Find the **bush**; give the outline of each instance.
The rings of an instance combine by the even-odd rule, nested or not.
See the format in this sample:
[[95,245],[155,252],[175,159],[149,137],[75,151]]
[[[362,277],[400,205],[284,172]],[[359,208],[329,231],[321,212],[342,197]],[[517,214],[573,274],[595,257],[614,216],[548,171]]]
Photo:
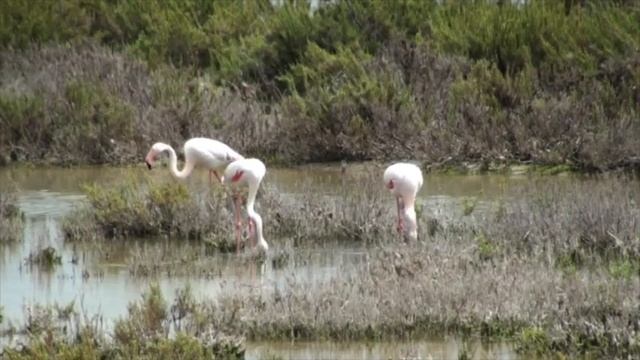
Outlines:
[[[6,46],[0,58],[0,147],[15,160],[66,162],[113,163],[138,161],[151,143],[160,140],[177,145],[194,136],[218,137],[245,153],[279,162],[417,158],[436,165],[468,161],[488,163],[528,162],[566,166],[587,171],[639,167],[640,140],[628,134],[640,132],[639,71],[640,10],[633,3],[592,1],[584,5],[556,2],[529,2],[525,4],[488,1],[461,3],[410,0],[398,1],[328,1],[314,11],[305,0],[276,5],[266,0],[204,2],[193,0],[111,2],[103,0],[63,0],[59,6],[41,5],[29,7],[22,0],[1,5],[13,16],[0,25],[0,37]],[[40,20],[41,25],[19,20],[20,15]],[[72,146],[62,147],[60,138],[68,139]],[[86,145],[97,140],[97,148]]]
[[200,239],[210,233],[222,235],[229,229],[226,219],[231,217],[226,209],[222,192],[213,189],[203,198],[194,197],[184,184],[173,182],[156,182],[147,178],[141,182],[137,179],[129,178],[128,180],[113,187],[106,188],[94,184],[86,186],[84,190],[87,196],[89,204],[68,218],[63,226],[67,239],[89,239],[93,237],[92,230],[97,228],[100,234],[106,238],[125,237],[174,236],[195,239]]
[[436,48],[447,53],[461,54],[473,60],[486,60],[493,64],[504,73],[517,73],[530,65],[541,70],[550,82],[556,75],[575,72],[579,69],[592,74],[597,71],[600,64],[613,57],[623,58],[633,54],[633,49],[638,47],[640,31],[635,25],[640,15],[637,8],[601,2],[592,2],[583,7],[575,7],[566,14],[562,2],[532,2],[524,5],[508,2],[497,5],[490,2],[479,1],[464,6],[448,5],[437,7],[432,21],[433,41]]

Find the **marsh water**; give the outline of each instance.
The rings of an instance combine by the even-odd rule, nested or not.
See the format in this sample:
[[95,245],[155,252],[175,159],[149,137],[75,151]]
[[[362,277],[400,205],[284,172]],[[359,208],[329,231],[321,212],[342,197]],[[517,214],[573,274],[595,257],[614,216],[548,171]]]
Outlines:
[[[167,253],[179,253],[190,245],[179,239],[163,239],[152,241],[114,241],[107,244],[65,244],[60,233],[62,218],[83,202],[82,185],[88,183],[113,184],[125,177],[143,176],[143,167],[125,168],[94,167],[66,168],[12,167],[0,169],[0,191],[16,192],[19,207],[25,214],[23,241],[0,246],[0,301],[5,319],[1,327],[22,323],[31,306],[74,303],[76,308],[90,316],[99,316],[107,324],[126,314],[128,303],[138,300],[151,283],[158,283],[167,301],[172,300],[176,290],[189,284],[195,296],[201,299],[215,299],[217,294],[246,288],[271,289],[285,288],[290,279],[312,283],[327,281],[350,270],[366,259],[367,249],[363,247],[337,245],[291,249],[293,261],[276,268],[269,262],[259,265],[234,254],[211,256],[206,274],[175,275],[170,273],[141,276],[132,273],[130,264],[144,251],[157,252],[159,257]],[[460,350],[460,340],[444,338],[427,341],[382,343],[281,342],[247,343],[247,359],[259,359],[271,354],[293,359],[330,358],[334,359],[417,358],[456,358]],[[465,199],[476,198],[479,213],[508,189],[524,182],[541,180],[523,175],[428,175],[418,199],[425,211],[436,217],[447,217],[462,212]],[[329,194],[337,187],[351,187],[358,192],[358,174],[382,172],[382,168],[350,165],[345,173],[340,166],[324,165],[285,169],[270,169],[264,181],[282,193],[294,195],[308,189]],[[25,260],[32,252],[51,246],[62,256],[62,264],[49,271],[29,266]],[[477,344],[472,344],[471,353],[476,358],[516,358],[508,344]],[[194,174],[187,182],[193,191],[206,191],[207,175],[203,172]],[[156,169],[152,176],[169,177],[167,169]],[[580,181],[569,177],[557,178],[553,181]],[[390,210],[394,204],[390,198]]]

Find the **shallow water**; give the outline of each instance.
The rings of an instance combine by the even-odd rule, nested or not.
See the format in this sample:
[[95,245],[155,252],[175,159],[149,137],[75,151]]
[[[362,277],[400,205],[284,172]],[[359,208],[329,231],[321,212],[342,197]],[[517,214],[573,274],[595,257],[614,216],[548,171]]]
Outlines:
[[[82,184],[96,182],[109,185],[126,177],[139,177],[147,172],[142,167],[128,168],[86,167],[69,169],[20,167],[0,169],[0,190],[17,193],[19,206],[25,214],[24,238],[22,242],[0,246],[0,300],[6,320],[4,325],[23,322],[25,310],[36,304],[68,304],[73,301],[77,309],[87,314],[100,314],[108,323],[126,314],[128,304],[139,299],[150,283],[158,283],[169,302],[177,291],[189,283],[196,298],[214,298],[222,291],[227,292],[244,289],[248,287],[269,290],[286,288],[288,279],[319,284],[348,271],[366,259],[366,249],[357,247],[330,246],[322,248],[303,248],[291,249],[293,260],[282,268],[276,268],[268,261],[263,264],[245,261],[236,255],[219,255],[211,258],[206,275],[194,276],[174,276],[166,274],[151,277],[131,275],[127,262],[140,251],[179,252],[190,244],[178,240],[113,242],[109,244],[64,244],[60,234],[60,220],[83,200]],[[397,358],[406,353],[408,358],[455,358],[460,348],[456,341],[378,344],[344,343],[252,343],[248,345],[247,359],[260,358],[267,354],[281,355],[285,358]],[[478,200],[476,213],[490,209],[491,201],[512,187],[530,181],[540,181],[525,176],[479,175],[453,176],[447,175],[428,175],[419,197],[425,211],[438,218],[461,215],[463,199],[473,198]],[[313,190],[329,195],[345,187],[356,192],[363,177],[378,176],[384,171],[380,166],[359,164],[351,166],[343,173],[339,165],[304,166],[294,169],[270,169],[264,182],[283,193],[292,194]],[[62,255],[62,265],[50,271],[29,267],[24,260],[30,253],[51,245]],[[205,172],[198,172],[186,181],[194,192],[206,188],[208,179]],[[491,353],[478,353],[479,358],[490,357],[513,358],[513,354],[508,347],[490,347]],[[155,169],[151,176],[168,177],[168,169]],[[553,181],[578,181],[570,176]],[[483,351],[481,343],[474,347]]]

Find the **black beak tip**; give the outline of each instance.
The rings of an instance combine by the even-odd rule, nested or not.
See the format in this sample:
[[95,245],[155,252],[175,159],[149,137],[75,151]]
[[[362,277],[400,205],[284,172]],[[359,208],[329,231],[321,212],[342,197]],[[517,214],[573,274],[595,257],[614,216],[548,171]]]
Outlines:
[[151,164],[149,162],[145,161],[146,164],[149,170],[153,169],[152,168]]

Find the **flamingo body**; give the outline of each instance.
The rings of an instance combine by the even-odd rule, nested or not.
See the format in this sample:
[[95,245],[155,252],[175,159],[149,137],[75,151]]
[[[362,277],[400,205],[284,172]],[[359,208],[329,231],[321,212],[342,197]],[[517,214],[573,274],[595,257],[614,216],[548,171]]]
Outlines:
[[415,240],[417,239],[417,222],[415,208],[415,202],[417,194],[423,184],[423,178],[422,173],[419,167],[413,164],[407,163],[397,163],[388,167],[385,171],[383,177],[386,188],[396,197],[398,214],[398,232],[402,233],[409,238]]
[[[263,225],[261,216],[255,210],[254,206],[257,193],[262,180],[266,173],[266,168],[263,162],[254,158],[248,159],[239,159],[229,164],[224,171],[223,184],[229,184],[236,192],[244,188],[248,188],[246,207],[249,220],[249,229],[250,237],[254,237],[255,245],[259,247],[262,251],[266,252],[269,247],[263,236]],[[240,208],[239,197],[236,196],[235,206],[236,218],[236,232],[237,246],[239,249],[241,223],[239,214]]]
[[185,163],[183,169],[179,171],[177,168],[177,156],[174,150],[170,145],[160,142],[154,143],[144,160],[150,170],[161,153],[168,152],[170,157],[170,169],[172,174],[177,178],[184,178],[188,177],[195,167],[200,167],[205,168],[216,175],[222,183],[217,172],[222,172],[228,164],[236,160],[242,159],[244,157],[227,145],[217,140],[199,137],[187,140],[184,145]]

